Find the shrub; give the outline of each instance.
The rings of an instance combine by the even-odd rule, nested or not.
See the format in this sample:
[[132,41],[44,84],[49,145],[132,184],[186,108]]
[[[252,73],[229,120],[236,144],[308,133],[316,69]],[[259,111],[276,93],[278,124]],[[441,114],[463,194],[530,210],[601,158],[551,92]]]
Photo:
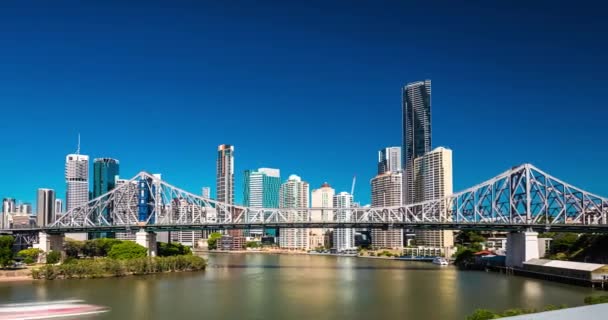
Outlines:
[[32,264],[38,261],[39,256],[42,252],[43,251],[37,248],[27,248],[29,249],[25,249],[18,252],[17,256],[23,258],[24,263],[28,264]]
[[157,243],[158,252],[158,256],[167,256],[184,255],[188,255],[192,254],[192,252],[190,248],[179,243],[168,243],[161,242]]
[[49,264],[54,264],[59,262],[61,258],[61,253],[57,251],[51,251],[47,254],[46,259],[46,263]]
[[130,241],[126,241],[119,244],[113,246],[107,256],[113,259],[118,259],[122,260],[129,259],[142,258],[147,256],[148,250],[144,247],[140,245]]
[[608,296],[589,296],[584,299],[584,303],[588,305],[594,304],[607,303],[608,303]]
[[217,249],[217,240],[221,238],[222,236],[222,234],[217,232],[213,232],[209,237],[207,241],[208,243],[208,249],[211,250]]

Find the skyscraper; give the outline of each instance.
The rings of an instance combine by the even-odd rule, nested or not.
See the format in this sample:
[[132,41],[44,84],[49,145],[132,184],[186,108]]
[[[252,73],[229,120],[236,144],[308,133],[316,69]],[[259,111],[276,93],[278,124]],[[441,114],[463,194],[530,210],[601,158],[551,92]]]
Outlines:
[[[244,173],[244,206],[255,208],[279,208],[279,191],[281,183],[279,169],[265,168],[260,168],[256,171],[252,170],[246,170]],[[276,229],[270,229],[264,230],[258,229],[251,229],[249,234],[255,236],[262,236],[265,234],[272,236],[276,236]]]
[[[294,175],[290,175],[288,180],[281,185],[279,192],[279,208],[309,208],[309,184],[301,180],[300,176]],[[288,249],[298,249],[305,250],[309,248],[309,231],[305,228],[284,228],[280,230],[280,247]],[[303,210],[288,211],[288,219],[292,221],[294,220],[303,221],[307,218],[307,211]]]
[[404,204],[409,204],[414,202],[415,197],[413,189],[413,161],[418,157],[422,156],[431,150],[431,80],[426,80],[407,84],[402,90],[403,124],[403,167],[405,168],[404,177]]
[[207,199],[211,199],[211,191],[210,187],[202,187],[201,192],[202,197]]
[[[114,184],[116,189],[115,194],[114,206],[113,210],[116,214],[120,214],[122,216],[128,216],[133,217],[137,215],[138,209],[138,185],[137,181],[130,181],[126,179],[121,179],[116,175]],[[134,230],[133,232],[119,232],[115,233],[115,238],[122,240],[130,240],[135,241],[136,238]],[[135,221],[130,221],[130,223],[135,223]]]
[[[65,172],[66,186],[66,212],[82,205],[85,205],[89,200],[89,158],[87,155],[75,154],[70,154],[66,156]],[[70,237],[79,240],[86,240],[87,234],[70,234]]]
[[[356,250],[355,241],[355,229],[351,228],[335,228],[333,232],[333,249],[338,253],[345,253]],[[346,192],[341,192],[333,197],[333,206],[336,210],[336,218],[337,222],[351,222],[354,220],[352,208],[353,206],[353,196]]]
[[[371,181],[372,203],[372,207],[382,207],[401,206],[403,201],[402,190],[403,177],[401,171],[392,172],[391,170],[375,176]],[[395,249],[403,248],[403,229],[398,229],[386,230],[372,229],[371,233],[372,243],[372,247],[376,249],[384,248]]]
[[2,213],[0,216],[0,229],[7,229],[9,228],[8,221],[9,214],[16,212],[16,203],[15,199],[11,198],[5,198],[3,199],[2,208]]
[[[311,221],[329,221],[333,216],[333,198],[335,194],[335,190],[327,183],[324,183],[319,189],[314,189],[311,193],[311,208],[328,208],[328,210],[311,210]],[[319,247],[328,247],[330,243],[326,243],[325,234],[326,230],[319,228],[311,228],[309,234],[310,248],[313,249]]]
[[382,174],[388,171],[395,172],[402,170],[402,162],[401,147],[386,147],[388,148],[381,149],[378,153],[378,175]]
[[[115,178],[119,173],[119,161],[111,158],[96,158],[94,161],[94,174],[92,199],[94,199],[103,195],[115,188]],[[111,222],[111,217],[112,203],[110,203],[108,207],[104,208],[103,211],[99,212],[107,221]],[[110,237],[114,237],[113,233],[90,233],[88,238]],[[95,215],[94,219],[98,219]]]
[[63,211],[63,203],[62,199],[56,199],[55,202],[55,219],[57,219],[58,215],[60,215]]
[[37,201],[36,205],[37,213],[37,224],[40,228],[48,225],[54,222],[55,214],[55,190],[50,189],[39,188],[37,194]]
[[218,150],[216,182],[216,200],[223,203],[232,204],[234,203],[234,146],[222,144],[222,145],[218,146]]
[[[452,150],[441,147],[439,147],[421,157],[416,158],[413,165],[414,173],[414,186],[416,197],[415,202],[419,202],[440,199],[453,193],[452,159]],[[442,248],[453,247],[454,243],[453,231],[448,230],[442,231],[416,231],[416,242],[427,246]],[[438,218],[441,219],[446,218],[448,208],[441,208]]]
[[93,193],[93,198],[96,198],[114,189],[115,185],[115,176],[119,175],[119,161],[115,159],[109,158],[95,158],[94,161],[94,170]]

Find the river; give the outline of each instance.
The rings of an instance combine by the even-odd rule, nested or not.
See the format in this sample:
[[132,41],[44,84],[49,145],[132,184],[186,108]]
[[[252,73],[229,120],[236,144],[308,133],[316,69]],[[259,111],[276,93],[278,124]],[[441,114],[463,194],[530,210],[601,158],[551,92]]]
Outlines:
[[101,319],[336,319],[463,319],[476,308],[486,308],[500,310],[519,307],[538,308],[551,304],[581,305],[584,297],[593,293],[593,289],[521,277],[474,271],[459,271],[453,267],[441,267],[429,263],[326,256],[251,254],[210,254],[208,268],[203,272],[97,279],[12,282],[0,283],[0,303],[79,298],[91,303],[109,306],[112,311],[99,317]]

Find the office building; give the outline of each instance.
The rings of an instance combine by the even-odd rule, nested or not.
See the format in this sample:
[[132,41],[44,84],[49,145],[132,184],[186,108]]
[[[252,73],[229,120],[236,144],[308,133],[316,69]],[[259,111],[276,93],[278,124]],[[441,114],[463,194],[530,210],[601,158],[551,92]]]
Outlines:
[[[279,208],[309,208],[309,184],[296,175],[290,175],[288,180],[281,185],[279,192]],[[305,250],[309,249],[309,230],[306,228],[285,228],[280,229],[279,244],[281,248],[290,249]],[[307,210],[294,210],[287,213],[287,218],[291,221],[297,220],[304,221],[307,219]]]
[[[320,209],[320,210],[311,210],[311,221],[330,221],[333,217],[334,214],[333,209],[333,199],[336,191],[326,182],[324,182],[319,189],[314,189],[311,193],[311,208],[327,208],[327,210]],[[330,230],[319,228],[311,228],[309,231],[309,236],[310,248],[313,249],[320,247],[327,248],[331,248],[330,243],[327,238],[326,235]]]
[[8,215],[11,213],[16,212],[16,203],[15,199],[11,198],[4,198],[2,204],[2,213],[0,216],[0,229],[7,229],[9,228],[8,219]]
[[51,189],[46,189],[42,188],[37,190],[37,201],[36,205],[37,213],[37,226],[42,227],[46,226],[54,222],[55,216],[55,201],[56,203],[55,195],[55,191]]
[[[372,207],[386,207],[401,206],[403,199],[402,192],[403,176],[401,171],[388,171],[374,177],[371,181],[372,203]],[[403,247],[403,229],[384,230],[378,229],[371,229],[371,244],[374,249],[399,249]]]
[[[65,170],[66,190],[66,212],[67,212],[77,207],[87,204],[89,200],[89,156],[78,154],[70,154],[66,156]],[[85,240],[88,238],[86,233],[73,233],[69,235],[69,237],[76,240]]]
[[432,150],[431,149],[431,80],[426,80],[407,84],[402,90],[403,132],[403,148],[404,186],[404,204],[408,204],[413,203],[416,197],[413,190],[414,189],[413,164],[414,160]]
[[396,172],[402,170],[402,160],[401,147],[388,147],[383,149],[378,152],[378,175],[382,174],[386,172]]
[[[279,169],[265,168],[259,168],[257,171],[253,170],[246,170],[244,173],[244,206],[254,208],[279,208],[279,191],[281,182]],[[276,236],[276,229],[268,229],[264,230],[260,229],[251,229],[247,235],[259,237],[266,235],[271,236]]]
[[[138,185],[137,181],[130,181],[126,179],[122,179],[118,176],[116,176],[114,186],[117,189],[114,194],[114,206],[113,211],[121,216],[136,217],[138,210]],[[128,240],[135,241],[137,229],[130,232],[119,232],[115,233],[115,238],[121,240]],[[138,222],[133,217],[133,221],[129,221],[130,224],[135,224]]]
[[[350,253],[354,251],[356,252],[355,239],[355,228],[335,228],[333,231],[333,246],[332,250],[338,253]],[[353,210],[352,212],[353,202],[353,196],[347,192],[341,192],[333,197],[333,206],[336,211],[336,218],[337,222],[350,222],[354,221]]]
[[202,197],[207,199],[211,199],[211,191],[210,187],[204,187],[201,189],[201,193]]
[[[415,202],[420,202],[438,199],[451,195],[453,191],[452,160],[452,150],[442,147],[438,147],[421,157],[415,159],[413,167],[414,171],[414,192],[416,196]],[[416,244],[442,248],[453,247],[454,243],[453,231],[449,230],[441,231],[416,231]],[[444,222],[447,217],[449,208],[445,207],[439,210],[437,218]]]
[[27,214],[29,215],[33,212],[31,203],[22,203],[17,206],[17,212],[23,214]]
[[55,219],[60,215],[63,213],[63,200],[61,199],[56,199],[55,202]]
[[115,186],[115,176],[119,175],[119,161],[115,159],[109,158],[95,158],[94,161],[94,172],[93,189],[93,193],[92,197],[96,198],[111,191]]
[[[177,221],[182,217],[188,217],[196,216],[201,214],[201,208],[197,205],[188,201],[187,199],[183,198],[174,198],[171,202],[171,214],[173,215],[172,220]],[[203,234],[201,230],[190,230],[188,231],[174,231],[169,233],[169,238],[171,242],[177,242],[183,245],[191,247],[195,247],[196,243],[201,239]]]

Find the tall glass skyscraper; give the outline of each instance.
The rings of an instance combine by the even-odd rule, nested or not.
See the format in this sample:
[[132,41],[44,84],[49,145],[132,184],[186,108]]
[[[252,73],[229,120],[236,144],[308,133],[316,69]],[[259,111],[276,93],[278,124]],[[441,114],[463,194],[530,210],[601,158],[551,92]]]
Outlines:
[[[280,173],[280,169],[264,168],[260,168],[256,171],[252,170],[246,170],[244,173],[244,205],[248,207],[257,208],[279,208],[279,191],[281,184]],[[268,229],[264,230],[257,229],[253,230],[250,230],[250,235],[255,235],[260,236],[265,235],[276,236],[276,229]]]
[[[96,158],[94,161],[94,174],[92,198],[96,198],[101,196],[114,189],[115,187],[115,177],[119,175],[119,161],[112,158]],[[104,217],[109,221],[111,220],[110,211],[114,209],[111,207],[107,207],[102,210],[104,211],[97,213]],[[89,238],[108,237],[113,237],[114,235],[110,233],[97,233],[95,234],[89,234]]]
[[431,80],[426,80],[407,84],[402,91],[403,121],[403,166],[405,169],[404,180],[404,204],[409,204],[415,202],[413,175],[413,160],[431,151]]
[[42,188],[38,189],[37,196],[37,223],[38,227],[43,227],[48,225],[55,221],[55,191],[51,189],[46,189]]
[[388,148],[381,149],[378,153],[378,175],[382,174],[386,172],[396,172],[402,170],[402,162],[401,147],[386,147]]

